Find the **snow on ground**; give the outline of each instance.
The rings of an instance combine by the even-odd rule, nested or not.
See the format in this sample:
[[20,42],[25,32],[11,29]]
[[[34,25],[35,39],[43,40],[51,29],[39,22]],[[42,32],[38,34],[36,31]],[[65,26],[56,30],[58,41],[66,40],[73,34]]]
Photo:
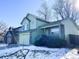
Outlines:
[[6,47],[8,45],[6,44],[0,44],[0,47]]
[[[49,48],[43,47],[29,46],[20,46],[14,47],[10,48],[12,47],[7,47],[7,45],[3,44],[1,45],[0,46],[0,59],[79,59],[79,51],[78,53],[79,49],[75,48],[74,49],[64,48]],[[1,48],[2,48],[2,49],[1,50]]]
[[1,58],[6,59],[6,58],[9,59],[25,59],[23,58],[28,59],[60,59],[61,58],[71,50],[67,48],[47,48],[43,47],[29,46],[20,46],[18,47],[8,48],[1,50],[0,51],[0,59],[3,59]]
[[73,49],[63,56],[61,59],[79,59],[79,54],[78,53],[79,49],[73,48],[75,49]]

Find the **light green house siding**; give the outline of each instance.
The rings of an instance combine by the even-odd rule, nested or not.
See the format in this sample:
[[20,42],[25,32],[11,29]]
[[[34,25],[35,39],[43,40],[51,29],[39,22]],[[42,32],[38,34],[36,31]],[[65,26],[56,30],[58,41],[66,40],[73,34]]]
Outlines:
[[42,26],[48,23],[37,20],[36,23],[36,27]]
[[36,29],[36,18],[34,16],[30,15],[29,14],[27,18],[31,21],[30,24],[30,29]]
[[19,36],[19,44],[23,44],[27,45],[31,44],[29,43],[30,37],[30,33],[28,32],[22,32],[24,33],[20,33]]
[[29,30],[29,22],[26,18],[26,20],[24,20],[22,24],[23,28],[23,30]]
[[43,25],[48,23],[43,21],[42,21],[34,16],[33,15],[29,15],[27,18],[31,21],[30,24],[30,29],[34,29],[38,28],[38,27]]

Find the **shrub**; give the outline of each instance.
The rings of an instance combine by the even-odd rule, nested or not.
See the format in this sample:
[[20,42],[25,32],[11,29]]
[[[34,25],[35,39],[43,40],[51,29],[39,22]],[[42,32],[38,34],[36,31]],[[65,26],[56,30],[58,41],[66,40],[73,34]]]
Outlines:
[[38,40],[36,40],[34,44],[37,46],[46,46],[46,45],[48,38],[46,35],[42,35]]
[[43,35],[39,38],[41,39],[36,40],[35,43],[36,46],[43,46],[51,48],[59,48],[67,46],[66,45],[66,40],[62,39],[58,38],[60,37],[55,37],[44,35]]
[[59,48],[67,46],[66,45],[66,41],[62,39],[50,39],[47,43],[47,47],[53,48],[51,47],[55,48]]

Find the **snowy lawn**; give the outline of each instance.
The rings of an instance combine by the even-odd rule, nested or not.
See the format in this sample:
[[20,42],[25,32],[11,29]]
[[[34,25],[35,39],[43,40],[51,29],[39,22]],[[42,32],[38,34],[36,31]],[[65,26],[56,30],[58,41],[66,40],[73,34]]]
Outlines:
[[0,47],[6,47],[8,45],[6,44],[0,44]]
[[1,50],[0,51],[0,59],[3,59],[1,58],[6,59],[59,59],[63,57],[65,55],[71,50],[67,48],[47,48],[43,47],[29,46],[20,46],[18,47],[8,48]]
[[79,49],[75,48],[71,50],[60,59],[79,59],[79,52],[78,54]]

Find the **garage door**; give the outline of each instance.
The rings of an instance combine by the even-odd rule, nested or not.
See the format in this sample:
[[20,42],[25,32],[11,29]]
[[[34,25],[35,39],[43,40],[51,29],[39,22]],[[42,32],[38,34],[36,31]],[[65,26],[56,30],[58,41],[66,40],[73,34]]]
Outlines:
[[30,35],[30,33],[28,32],[24,33],[20,33],[19,36],[19,43],[22,44],[29,45]]

